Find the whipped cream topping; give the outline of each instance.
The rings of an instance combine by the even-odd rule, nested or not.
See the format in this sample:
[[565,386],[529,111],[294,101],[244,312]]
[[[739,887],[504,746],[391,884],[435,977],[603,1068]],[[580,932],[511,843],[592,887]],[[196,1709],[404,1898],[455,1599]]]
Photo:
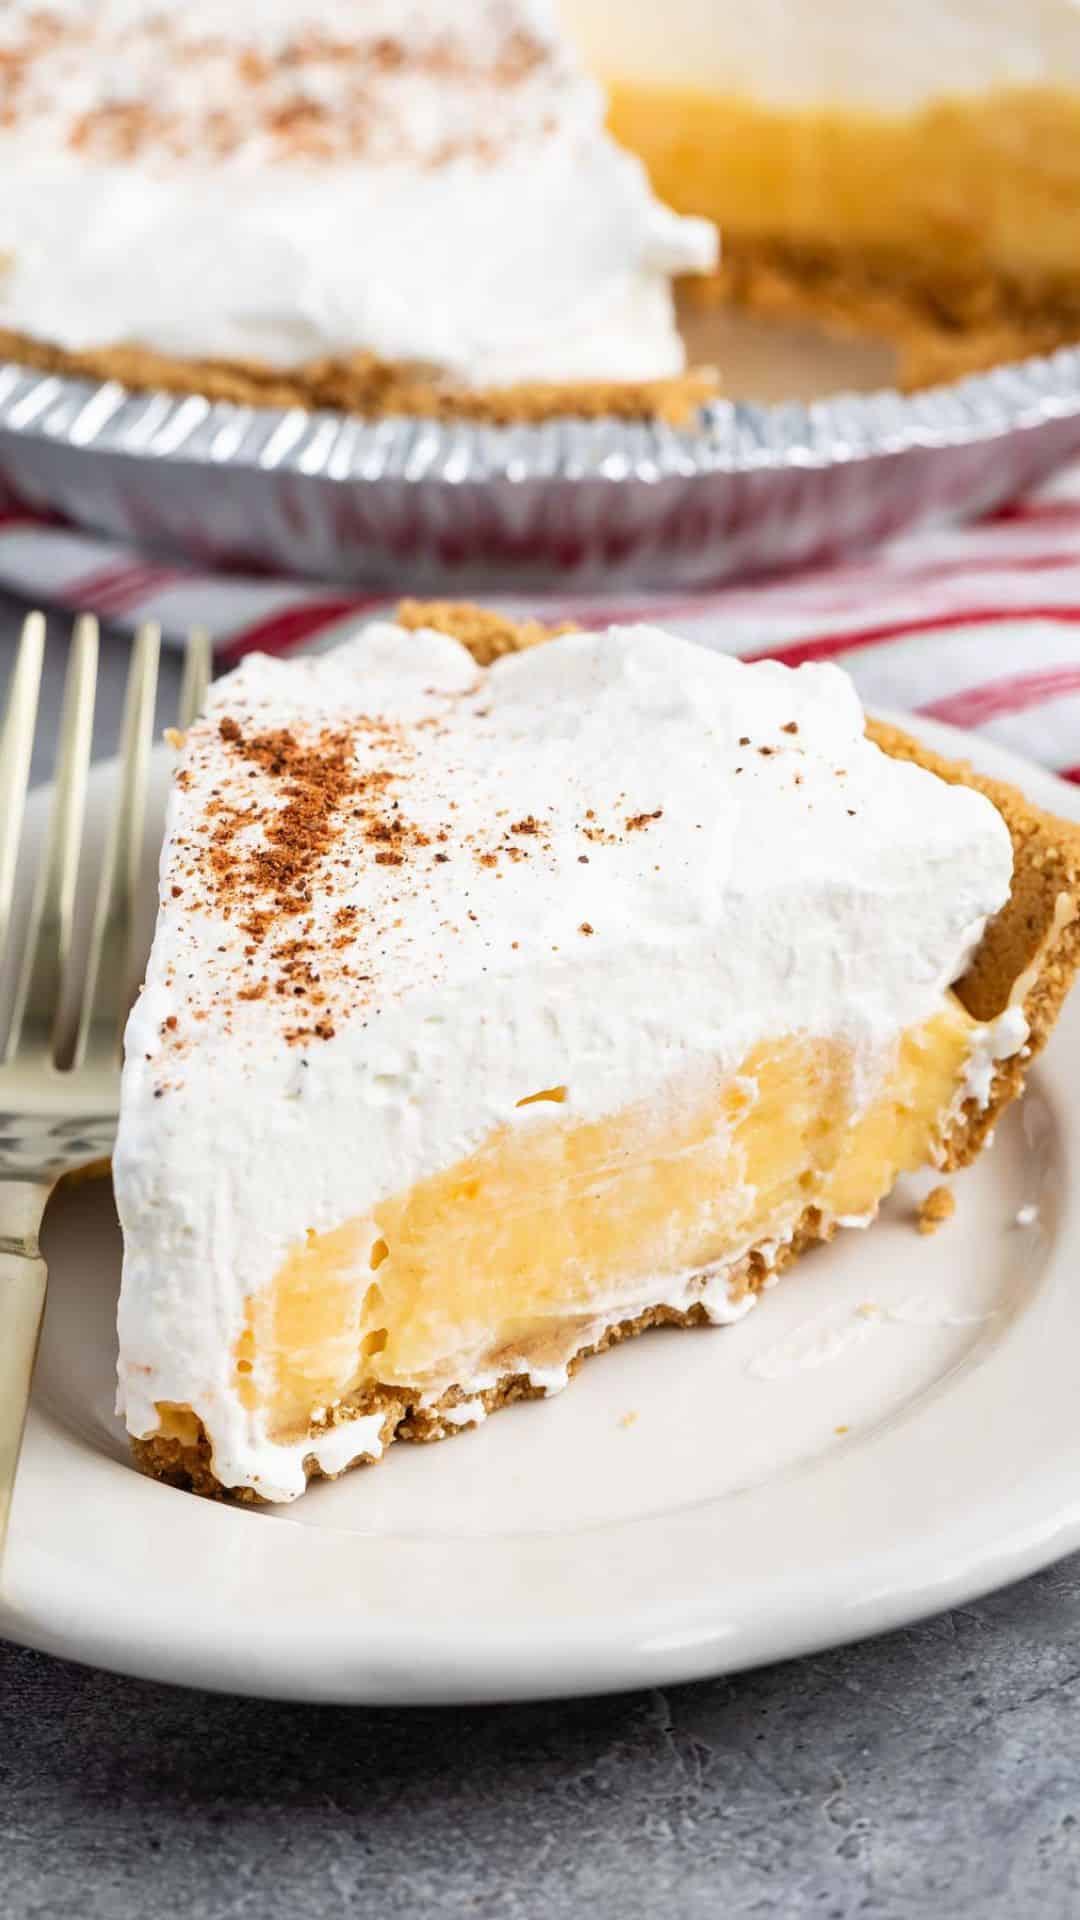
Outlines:
[[714,0],[676,0],[660,9],[646,0],[625,0],[617,9],[607,0],[560,0],[564,23],[597,73],[606,80],[686,86],[747,97],[763,105],[864,108],[903,112],[936,100],[1015,88],[1044,87],[1075,89],[1080,83],[1080,10],[1074,0],[925,0],[903,6],[870,4],[862,0],[758,0],[751,6],[717,6]]
[[[120,1397],[134,1434],[154,1432],[157,1401],[193,1406],[211,1433],[218,1477],[282,1499],[302,1491],[308,1442],[276,1445],[236,1400],[231,1370],[247,1297],[267,1287],[290,1249],[470,1154],[498,1127],[548,1125],[550,1104],[519,1104],[541,1090],[564,1086],[568,1119],[605,1115],[713,1067],[734,1070],[759,1040],[799,1032],[845,1039],[856,1061],[857,1102],[870,1102],[890,1068],[900,1030],[933,1014],[1009,891],[1012,857],[1007,828],[986,798],[883,755],[863,737],[863,715],[850,681],[832,666],[747,665],[644,627],[569,635],[481,671],[454,640],[377,624],[329,654],[287,664],[254,655],[214,687],[208,714],[188,736],[169,808],[157,930],[144,990],[130,1020],[115,1178],[126,1248],[120,1319]],[[701,1276],[675,1274],[593,1303],[594,1326],[649,1304],[699,1297]],[[703,1283],[710,1315],[729,1320],[743,1310],[720,1271]],[[488,1383],[478,1357],[454,1381],[473,1397]]]
[[669,293],[672,274],[709,269],[716,255],[715,231],[704,222],[679,219],[655,201],[641,166],[604,133],[602,98],[557,32],[547,0],[432,0],[399,6],[380,0],[264,0],[244,9],[211,0],[64,0],[47,8],[15,0],[0,11],[0,156],[6,187],[0,214],[0,325],[75,350],[134,344],[179,358],[230,358],[286,367],[363,350],[485,388],[525,381],[645,380],[679,373],[685,363]]

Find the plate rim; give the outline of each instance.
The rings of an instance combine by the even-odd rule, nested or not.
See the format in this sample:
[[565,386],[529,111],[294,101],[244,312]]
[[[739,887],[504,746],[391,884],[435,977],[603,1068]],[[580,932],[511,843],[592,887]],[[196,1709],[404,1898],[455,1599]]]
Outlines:
[[434,483],[453,489],[494,480],[513,488],[539,483],[597,483],[606,487],[769,471],[839,467],[927,448],[966,447],[1080,417],[1080,346],[1066,346],[910,394],[889,387],[867,393],[842,392],[811,402],[755,403],[718,399],[703,406],[695,426],[560,416],[549,421],[500,426],[399,416],[369,419],[327,409],[263,407],[61,373],[44,373],[19,361],[0,361],[0,432],[21,443],[170,467],[190,466],[322,481],[335,489],[391,481],[409,490]]
[[[1068,1450],[1035,1451],[1028,1479],[998,1487],[979,1513],[966,1517],[931,1574],[903,1537],[871,1554],[857,1552],[828,1570],[797,1568],[783,1585],[743,1580],[741,1621],[713,1588],[679,1613],[642,1603],[619,1619],[545,1615],[538,1642],[535,1618],[473,1631],[465,1593],[451,1631],[398,1625],[383,1610],[374,1630],[346,1604],[300,1616],[274,1638],[255,1620],[239,1634],[207,1610],[174,1608],[164,1635],[135,1585],[118,1592],[104,1514],[76,1582],[64,1553],[63,1487],[58,1485],[54,1528],[21,1525],[17,1494],[6,1581],[0,1594],[0,1634],[61,1657],[145,1678],[268,1697],[386,1705],[459,1703],[597,1693],[701,1678],[811,1652],[909,1623],[1044,1567],[1080,1543],[1080,1401],[1050,1411],[1065,1422]],[[66,1469],[92,1498],[99,1489],[122,1521],[125,1506],[147,1527],[147,1554],[169,1535],[189,1535],[219,1557],[229,1578],[263,1556],[303,1595],[312,1569],[335,1557],[326,1540],[364,1540],[337,1528],[303,1529],[304,1552],[296,1555],[296,1523],[209,1505],[152,1483],[76,1436],[34,1401],[30,1441],[57,1477]],[[881,714],[941,749],[1021,784],[1043,803],[1080,820],[1080,791],[991,742],[912,715]],[[537,1539],[582,1541],[615,1574],[626,1542],[648,1528],[679,1550],[713,1554],[721,1544],[709,1531],[711,1511],[725,1508],[727,1495],[685,1511],[637,1517]],[[1026,1344],[1038,1352],[1050,1306],[1069,1311],[1060,1272],[1047,1289],[1046,1310],[1028,1313],[971,1376],[1015,1366]],[[372,1555],[372,1580],[409,1567],[428,1579],[440,1556],[430,1541],[386,1533]],[[455,1536],[457,1556],[494,1566],[511,1558],[504,1533],[473,1554],[478,1542]],[[849,1452],[853,1486],[870,1474],[883,1439],[870,1436]],[[920,1407],[898,1426],[895,1450],[925,1417]],[[1080,1097],[1062,1110],[1076,1123],[1072,1151],[1080,1153]],[[548,1548],[525,1546],[522,1557],[544,1570]],[[1069,1214],[1060,1238],[1080,1239],[1079,1222]],[[755,1491],[766,1513],[776,1480]]]

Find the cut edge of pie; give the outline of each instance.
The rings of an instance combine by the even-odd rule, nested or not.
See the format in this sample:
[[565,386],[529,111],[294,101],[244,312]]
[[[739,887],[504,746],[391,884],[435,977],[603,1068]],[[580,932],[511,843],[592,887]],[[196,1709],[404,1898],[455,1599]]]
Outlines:
[[811,320],[833,334],[883,338],[898,352],[900,387],[914,391],[1076,343],[1080,336],[1080,279],[1073,264],[1068,230],[1080,175],[1080,102],[1067,84],[996,86],[972,95],[946,92],[906,111],[853,105],[781,106],[745,93],[615,73],[607,77],[610,126],[618,142],[640,156],[659,195],[679,212],[710,218],[722,232],[722,256],[717,273],[683,285],[688,303],[728,303],[784,319]]
[[848,248],[760,235],[733,234],[726,240],[722,261],[716,272],[679,289],[688,310],[729,306],[760,315],[765,321],[814,326],[833,338],[883,341],[896,352],[895,385],[904,393],[917,393],[1018,361],[1049,355],[1080,340],[1080,287],[1065,278],[1033,289],[980,266],[957,266],[951,270],[885,249]]
[[[995,1061],[987,1098],[950,1103],[944,1121],[928,1132],[936,1168],[949,1172],[969,1164],[989,1140],[1001,1112],[1021,1093],[1031,1060],[1043,1049],[1080,964],[1080,827],[1034,807],[1019,790],[936,753],[899,729],[868,719],[867,734],[889,757],[915,762],[948,783],[976,788],[990,799],[1006,823],[1013,843],[1014,869],[1010,899],[987,928],[966,974],[952,990],[964,1013],[977,1023],[990,1023],[1010,1008],[1021,1008],[1027,1025],[1027,1042],[1019,1053]],[[394,1439],[428,1442],[447,1438],[515,1400],[542,1396],[546,1389],[529,1374],[513,1370],[478,1391],[452,1385],[438,1396],[379,1384],[365,1385],[308,1425],[312,1441],[354,1420],[381,1416],[375,1453],[369,1444],[339,1470],[375,1461]],[[201,1421],[189,1407],[160,1407],[161,1429],[151,1437],[130,1439],[135,1462],[149,1476],[208,1497],[261,1502],[254,1489],[225,1487],[214,1472],[211,1442]],[[435,628],[464,643],[479,665],[555,635],[538,622],[518,623],[470,605],[403,602],[395,618],[406,629]],[[833,1236],[837,1222],[810,1204],[785,1242],[752,1247],[727,1271],[732,1297],[760,1292],[807,1247]],[[587,1335],[565,1363],[570,1376],[585,1358],[657,1325],[696,1326],[710,1323],[704,1304],[694,1303],[684,1309],[656,1304]],[[312,1454],[303,1461],[306,1478],[329,1477]]]

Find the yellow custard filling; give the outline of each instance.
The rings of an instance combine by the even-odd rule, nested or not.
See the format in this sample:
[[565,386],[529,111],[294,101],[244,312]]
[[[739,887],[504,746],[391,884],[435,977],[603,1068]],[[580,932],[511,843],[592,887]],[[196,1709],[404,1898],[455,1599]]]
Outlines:
[[873,1102],[856,1115],[852,1051],[840,1041],[791,1036],[755,1046],[735,1073],[707,1073],[599,1120],[575,1117],[571,1086],[522,1092],[529,1117],[499,1126],[473,1154],[329,1232],[313,1233],[290,1251],[267,1290],[247,1300],[245,1327],[234,1351],[234,1382],[242,1405],[263,1412],[275,1438],[304,1434],[313,1416],[368,1385],[441,1391],[478,1371],[506,1374],[598,1318],[643,1311],[685,1276],[739,1262],[753,1247],[787,1236],[809,1207],[828,1220],[871,1213],[899,1175],[933,1158],[942,1121],[961,1087],[976,1025],[951,995],[940,1014],[903,1035],[887,1084]]
[[743,235],[806,245],[939,262],[945,268],[981,263],[1014,277],[1075,278],[1076,209],[1080,195],[1080,96],[1048,87],[1004,89],[973,97],[944,97],[910,113],[878,113],[854,108],[792,109],[763,105],[743,96],[690,86],[653,84],[636,78],[611,82],[609,120],[616,137],[644,160],[659,196],[678,210],[717,220],[729,242]]

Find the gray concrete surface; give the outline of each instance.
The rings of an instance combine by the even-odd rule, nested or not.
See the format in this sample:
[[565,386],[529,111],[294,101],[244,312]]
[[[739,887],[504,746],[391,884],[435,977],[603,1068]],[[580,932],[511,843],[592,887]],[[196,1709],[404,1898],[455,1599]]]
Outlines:
[[381,1712],[268,1704],[182,1692],[97,1674],[0,1647],[0,1912],[14,1920],[72,1914],[83,1920],[140,1920],[159,1911],[182,1920],[337,1920],[337,1916],[468,1916],[470,1920],[721,1920],[721,1916],[880,1920],[1072,1920],[1080,1911],[1080,1560],[988,1600],[883,1640],[729,1680],[601,1700],[462,1711]]
[[[275,1705],[179,1691],[99,1674],[0,1644],[0,1920],[142,1920],[158,1912],[177,1920],[337,1920],[337,1916],[468,1916],[470,1920],[699,1920],[775,1916],[782,1920],[1080,1920],[1080,1557],[1018,1587],[886,1639],[724,1681],[600,1700],[480,1710],[398,1713]],[[124,644],[107,643],[99,750],[115,739]],[[14,609],[0,602],[0,683],[10,656]],[[52,712],[63,666],[60,636],[50,651],[46,699]]]

